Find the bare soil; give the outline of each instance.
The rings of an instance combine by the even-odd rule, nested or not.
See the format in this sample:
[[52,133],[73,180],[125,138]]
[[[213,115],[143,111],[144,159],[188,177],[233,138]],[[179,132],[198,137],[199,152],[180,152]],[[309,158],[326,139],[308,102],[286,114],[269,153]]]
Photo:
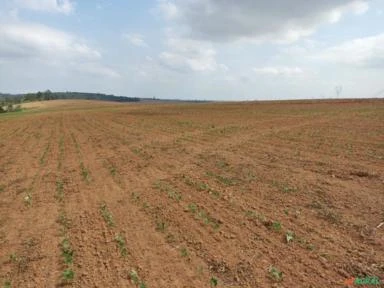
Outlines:
[[323,287],[344,287],[345,280],[354,277],[374,276],[384,280],[384,225],[379,226],[384,220],[384,101],[378,100],[355,101],[215,103],[195,104],[122,104],[73,100],[44,102],[32,105],[23,113],[0,115],[0,285],[7,287]]

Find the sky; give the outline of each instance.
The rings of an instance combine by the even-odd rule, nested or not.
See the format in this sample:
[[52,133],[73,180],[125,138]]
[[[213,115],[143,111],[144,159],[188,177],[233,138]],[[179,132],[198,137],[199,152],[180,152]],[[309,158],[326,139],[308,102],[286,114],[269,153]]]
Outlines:
[[319,1],[297,0],[139,0],[0,0],[0,93],[20,93],[50,90],[61,91],[98,92],[122,96],[170,99],[227,100],[255,100],[384,97],[384,0],[323,0]]

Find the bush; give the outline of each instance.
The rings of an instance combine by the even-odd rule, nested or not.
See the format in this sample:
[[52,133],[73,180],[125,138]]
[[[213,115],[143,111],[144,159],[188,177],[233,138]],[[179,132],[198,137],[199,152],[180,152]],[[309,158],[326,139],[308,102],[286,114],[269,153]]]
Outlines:
[[13,108],[13,112],[17,112],[22,111],[21,105],[17,105]]
[[7,104],[4,105],[6,106],[0,106],[0,113],[14,112],[18,112],[22,111],[22,109],[21,105],[16,105],[14,106],[13,104],[9,103]]

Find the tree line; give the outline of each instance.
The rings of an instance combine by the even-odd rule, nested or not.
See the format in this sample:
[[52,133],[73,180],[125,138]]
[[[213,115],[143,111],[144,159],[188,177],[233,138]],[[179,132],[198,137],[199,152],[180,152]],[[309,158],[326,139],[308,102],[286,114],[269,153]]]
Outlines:
[[64,99],[74,99],[97,100],[107,101],[126,102],[136,102],[140,101],[140,98],[134,97],[126,97],[120,96],[110,95],[99,93],[94,93],[72,92],[52,92],[49,90],[42,92],[40,91],[36,93],[16,94],[0,94],[0,101],[10,103],[19,103],[28,102],[49,100]]
[[140,101],[140,98],[134,97],[126,97],[120,96],[110,95],[99,93],[70,92],[51,92],[49,89],[43,92],[19,94],[4,94],[0,93],[0,113],[20,111],[20,106],[16,104],[19,104],[27,102],[42,101],[62,99],[72,99],[95,100],[107,101],[124,102],[136,102]]

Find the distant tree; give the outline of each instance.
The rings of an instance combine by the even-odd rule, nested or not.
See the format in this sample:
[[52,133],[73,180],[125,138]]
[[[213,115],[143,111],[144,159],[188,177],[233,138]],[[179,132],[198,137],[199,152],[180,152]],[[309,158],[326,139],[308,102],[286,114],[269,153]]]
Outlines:
[[22,111],[21,105],[20,104],[16,105],[13,109],[13,112],[17,112]]
[[40,101],[44,100],[44,97],[42,96],[44,96],[42,92],[38,91],[36,95],[37,100]]
[[51,91],[49,89],[47,90],[43,93],[43,99],[46,100],[51,100],[53,99],[53,95]]

